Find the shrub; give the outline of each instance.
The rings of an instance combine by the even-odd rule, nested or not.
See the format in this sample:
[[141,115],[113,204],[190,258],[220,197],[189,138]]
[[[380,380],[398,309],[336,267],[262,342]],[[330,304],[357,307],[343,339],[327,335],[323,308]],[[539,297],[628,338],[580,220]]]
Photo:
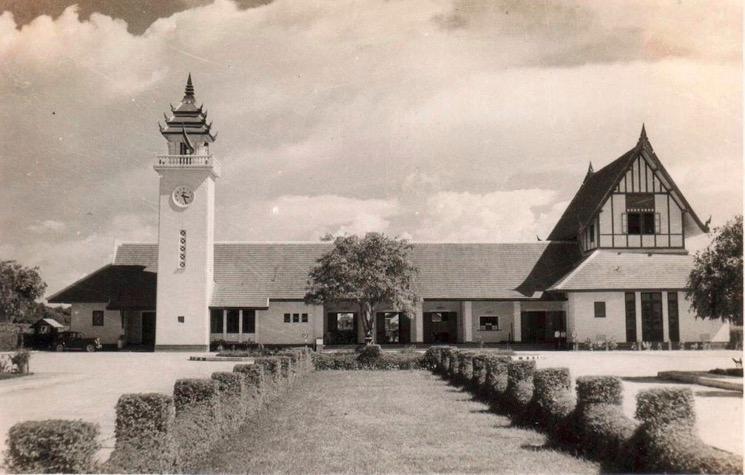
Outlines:
[[281,382],[287,384],[291,383],[293,379],[293,370],[291,360],[288,356],[276,356],[280,364],[281,378]]
[[22,349],[13,354],[11,357],[12,364],[16,366],[18,373],[23,374],[29,374],[29,362],[31,357],[31,353],[28,350]]
[[8,433],[5,461],[6,467],[10,473],[79,473],[96,471],[94,464],[94,457],[99,448],[97,440],[99,430],[97,425],[79,420],[45,420],[43,421],[29,421],[18,423],[11,427]]
[[613,376],[583,376],[576,379],[576,387],[578,404],[589,403],[605,403],[619,406],[622,402],[622,387],[620,378]]
[[471,384],[474,389],[479,393],[486,382],[485,354],[475,354],[472,359],[472,373]]
[[422,365],[427,369],[434,371],[439,371],[442,364],[442,361],[446,347],[440,346],[432,346],[427,349],[425,353],[422,361]]
[[492,403],[501,403],[507,388],[508,380],[507,367],[511,360],[510,357],[490,354],[484,356],[485,361],[484,363],[486,370],[486,382],[484,394]]
[[275,357],[258,357],[254,359],[254,364],[261,366],[263,370],[265,387],[266,387],[265,396],[272,397],[279,393],[281,382],[281,362]]
[[455,349],[450,352],[449,365],[448,371],[447,375],[450,380],[456,381],[460,366],[460,359],[462,354],[459,350]]
[[246,413],[245,402],[246,383],[243,374],[232,372],[213,372],[210,378],[217,382],[217,387],[221,409],[223,429],[223,435],[237,432],[240,427],[244,422]]
[[178,446],[178,457],[181,470],[190,470],[210,448],[213,443],[221,436],[222,420],[219,401],[218,383],[211,379],[182,379],[175,382],[174,389],[174,402],[176,414],[175,423],[175,436]]
[[724,368],[726,369],[718,368],[710,370],[709,369],[709,373],[713,374],[722,375],[734,376],[739,377],[743,377],[743,368],[741,367],[739,368]]
[[362,358],[357,353],[322,353],[313,355],[313,362],[317,370],[395,370],[418,369],[422,367],[423,356],[418,353],[402,353],[386,352],[376,359]]
[[621,408],[622,400],[622,384],[619,378],[611,376],[585,376],[577,379],[576,389],[578,400],[576,414],[576,423],[580,446],[583,450],[587,454],[604,461],[616,470],[628,470],[631,457],[629,450],[629,441],[635,431],[636,423],[624,415]]
[[154,393],[124,394],[119,399],[116,406],[115,447],[107,464],[108,471],[134,473],[154,473],[173,472],[177,467],[177,449],[174,437],[174,420],[175,412],[173,398],[167,395]]
[[508,379],[507,387],[505,393],[505,400],[506,408],[511,412],[513,416],[519,419],[522,412],[524,412],[532,398],[533,394],[533,376],[536,366],[535,361],[525,361],[519,360],[510,362],[507,367]]
[[680,473],[743,473],[742,457],[706,445],[694,432],[695,415],[693,395],[689,388],[655,388],[640,392],[637,397],[637,406],[636,415],[642,421],[633,439],[633,447],[636,455],[634,469],[638,471],[652,471]]
[[554,419],[554,417],[562,418],[566,416],[565,412],[567,408],[573,409],[571,395],[570,391],[571,385],[570,373],[568,368],[544,368],[535,371],[533,377],[533,397],[531,403],[536,421],[539,426],[547,428],[559,421]]
[[446,377],[449,373],[452,362],[453,352],[456,351],[454,348],[446,347],[441,352],[441,357],[439,369],[441,374]]
[[459,360],[458,372],[457,377],[457,382],[464,385],[468,385],[471,381],[473,374],[473,354],[469,353],[461,353]]
[[244,376],[245,389],[244,398],[244,406],[247,416],[251,415],[260,410],[263,400],[264,393],[266,389],[264,382],[264,373],[261,365],[253,364],[239,364],[234,366],[233,371]]

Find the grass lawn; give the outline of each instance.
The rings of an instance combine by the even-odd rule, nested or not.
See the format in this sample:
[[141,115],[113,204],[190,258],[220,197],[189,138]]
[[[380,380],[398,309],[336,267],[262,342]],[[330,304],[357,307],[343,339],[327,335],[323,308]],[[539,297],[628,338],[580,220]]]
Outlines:
[[310,374],[280,401],[269,407],[237,435],[209,454],[199,472],[242,473],[251,472],[318,473],[341,472],[479,472],[534,473],[599,473],[599,466],[595,463],[544,447],[545,437],[537,432],[510,427],[509,419],[490,412],[486,405],[472,400],[470,395],[425,371],[324,371]]

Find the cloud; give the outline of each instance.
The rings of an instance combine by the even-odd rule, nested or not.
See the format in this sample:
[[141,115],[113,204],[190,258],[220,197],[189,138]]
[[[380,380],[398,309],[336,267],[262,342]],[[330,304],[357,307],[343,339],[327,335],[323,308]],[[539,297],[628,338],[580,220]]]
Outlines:
[[35,224],[30,225],[26,228],[32,232],[37,233],[54,232],[58,232],[64,230],[66,226],[65,223],[56,220],[48,219]]
[[[590,160],[598,169],[633,146],[644,121],[656,151],[699,215],[713,214],[715,226],[742,209],[741,4],[638,2],[454,2],[429,0],[305,2],[278,0],[252,9],[253,2],[184,0],[153,3],[143,15],[90,1],[44,17],[23,19],[21,29],[9,12],[0,16],[0,95],[0,201],[0,234],[3,256],[29,264],[40,263],[51,291],[109,260],[115,240],[155,240],[158,215],[158,176],[152,169],[153,156],[165,150],[155,122],[181,97],[186,73],[193,72],[199,102],[203,102],[220,135],[213,149],[224,167],[216,189],[216,238],[220,240],[314,240],[326,233],[378,231],[432,240],[529,240],[545,236],[578,186]],[[44,221],[62,222],[50,240]]]

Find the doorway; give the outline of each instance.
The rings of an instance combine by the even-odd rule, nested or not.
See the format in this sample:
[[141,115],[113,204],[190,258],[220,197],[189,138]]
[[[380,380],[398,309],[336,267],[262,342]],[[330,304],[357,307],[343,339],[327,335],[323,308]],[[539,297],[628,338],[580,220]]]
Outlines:
[[565,311],[526,311],[521,313],[521,341],[527,343],[542,343],[555,342],[556,338],[555,336],[556,332],[565,332]]
[[146,346],[150,346],[154,347],[155,343],[156,313],[151,311],[146,312],[142,312],[141,317],[141,326],[142,344]]
[[664,340],[663,331],[662,298],[661,292],[641,292],[642,331],[642,341],[651,342],[660,342]]
[[457,339],[457,312],[425,312],[423,315],[423,339],[425,343],[455,343]]
[[342,345],[355,344],[357,341],[357,321],[358,323],[357,313],[353,312],[329,312],[327,315],[327,336],[325,344],[330,345]]
[[376,341],[380,344],[407,344],[411,342],[410,333],[411,329],[409,317],[405,313],[399,312],[378,312],[376,315]]

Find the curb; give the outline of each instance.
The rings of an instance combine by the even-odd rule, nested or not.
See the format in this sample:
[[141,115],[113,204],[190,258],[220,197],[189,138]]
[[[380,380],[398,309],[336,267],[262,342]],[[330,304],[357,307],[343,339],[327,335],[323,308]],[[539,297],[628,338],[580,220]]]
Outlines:
[[667,371],[661,371],[657,376],[662,379],[677,381],[722,389],[737,391],[741,393],[743,392],[743,384],[742,380],[736,381],[719,378],[715,378],[706,376],[701,373],[697,372]]

